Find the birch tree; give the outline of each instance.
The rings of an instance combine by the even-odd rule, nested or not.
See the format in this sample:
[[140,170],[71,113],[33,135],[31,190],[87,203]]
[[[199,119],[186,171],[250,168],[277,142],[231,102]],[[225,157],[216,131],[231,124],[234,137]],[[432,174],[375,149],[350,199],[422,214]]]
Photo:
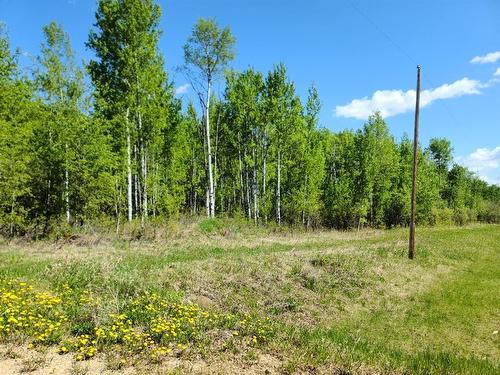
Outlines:
[[318,224],[318,216],[321,205],[321,185],[325,176],[325,152],[323,146],[323,133],[317,130],[319,118],[319,113],[321,109],[321,105],[318,93],[314,85],[312,85],[307,93],[309,93],[306,105],[305,118],[305,151],[302,156],[303,158],[303,166],[302,171],[303,185],[302,189],[303,195],[302,218],[302,222],[306,227],[310,227],[313,216]]
[[126,182],[127,220],[132,221],[134,214],[141,218],[142,227],[151,210],[156,213],[156,207],[150,207],[154,197],[150,192],[156,189],[150,185],[150,181],[159,181],[148,176],[151,169],[156,170],[161,157],[158,153],[161,147],[151,147],[157,139],[165,136],[179,106],[173,101],[173,86],[168,80],[163,64],[163,58],[158,50],[158,44],[161,33],[158,26],[161,13],[160,7],[152,0],[101,0],[98,5],[95,28],[90,33],[87,44],[96,54],[97,59],[90,62],[89,69],[92,80],[95,86],[96,105],[97,113],[107,121],[109,134],[113,136],[115,143],[113,147],[118,159],[125,160],[122,164]]
[[282,216],[281,206],[282,190],[282,169],[284,158],[283,152],[286,146],[286,143],[289,138],[289,131],[293,124],[292,114],[295,100],[293,83],[289,82],[286,73],[286,67],[282,64],[278,64],[273,70],[268,73],[265,82],[263,99],[264,112],[265,120],[268,124],[272,145],[275,151],[276,168],[275,185],[275,216],[277,224],[281,226]]
[[212,148],[210,124],[210,104],[213,84],[224,68],[233,59],[235,55],[234,51],[235,39],[228,27],[220,29],[214,20],[210,19],[199,19],[193,28],[192,33],[184,47],[184,55],[185,63],[183,70],[190,81],[198,96],[200,104],[204,113],[205,133],[204,131],[207,165],[207,175],[208,179],[207,190],[207,216],[211,217],[215,217],[215,194],[214,171],[212,160]]
[[[226,71],[224,97],[218,98],[213,89],[215,82],[234,55],[234,38],[228,28],[220,29],[213,20],[199,20],[184,48],[185,60],[184,70],[198,96],[202,110],[199,116],[190,102],[183,114],[181,100],[174,98],[173,84],[169,81],[158,46],[161,33],[159,29],[160,7],[152,0],[99,0],[95,20],[87,45],[96,53],[89,65],[94,103],[93,112],[86,95],[82,70],[78,68],[66,33],[54,22],[44,28],[41,55],[36,61],[34,74],[28,78],[22,74],[3,29],[0,24],[0,234],[10,236],[29,233],[36,237],[57,232],[57,226],[69,221],[73,225],[106,225],[114,218],[118,234],[122,218],[141,220],[142,228],[150,216],[161,219],[187,214],[199,215],[205,202],[207,214],[242,217],[259,224],[275,219],[278,224],[347,228],[408,226],[412,160],[412,146],[407,136],[398,141],[390,134],[388,125],[379,113],[372,115],[361,129],[337,132],[319,128],[320,99],[315,87],[311,87],[307,102],[303,105],[293,83],[283,64],[276,65],[265,77],[253,68],[242,72]],[[417,221],[424,224],[447,223],[463,224],[475,220],[500,222],[500,187],[487,184],[465,167],[453,164],[451,143],[443,139],[432,139],[427,150],[418,149],[419,165],[417,207]]]
[[258,151],[262,138],[261,105],[264,82],[261,73],[249,69],[241,73],[232,72],[228,74],[225,94],[227,115],[226,120],[231,121],[230,131],[234,134],[230,137],[235,140],[235,146],[237,150],[238,170],[238,178],[241,198],[247,218],[256,224],[259,218],[260,201],[259,197],[258,180],[259,159]]
[[70,207],[70,171],[75,162],[75,149],[73,144],[78,134],[81,123],[79,106],[82,99],[84,89],[83,84],[83,73],[76,65],[68,34],[64,32],[61,26],[53,22],[43,28],[43,32],[45,40],[41,48],[41,55],[38,59],[38,67],[35,72],[35,79],[42,99],[49,108],[47,115],[44,129],[40,129],[39,136],[46,139],[40,145],[46,154],[47,165],[40,165],[41,170],[46,170],[47,198],[48,203],[56,204],[62,190],[62,203],[65,219],[68,224],[71,218]]

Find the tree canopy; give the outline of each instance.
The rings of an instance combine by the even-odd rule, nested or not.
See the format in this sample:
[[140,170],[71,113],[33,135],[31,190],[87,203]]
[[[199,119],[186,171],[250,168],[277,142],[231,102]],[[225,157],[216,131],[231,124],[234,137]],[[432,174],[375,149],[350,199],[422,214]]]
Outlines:
[[[5,235],[44,236],[62,226],[109,225],[119,231],[126,221],[137,221],[143,230],[147,221],[176,219],[181,215],[199,215],[240,217],[256,225],[298,225],[306,227],[356,228],[405,226],[409,224],[412,146],[407,136],[395,139],[381,113],[373,113],[361,129],[333,131],[320,125],[319,114],[321,106],[320,94],[313,84],[306,93],[298,93],[284,63],[277,63],[266,73],[250,68],[243,71],[231,69],[230,64],[236,55],[235,39],[229,27],[221,27],[212,19],[198,19],[184,47],[184,72],[197,94],[198,104],[177,99],[159,47],[161,7],[153,0],[99,0],[95,22],[89,33],[87,45],[96,55],[85,67],[78,63],[67,33],[54,21],[43,28],[40,54],[29,74],[22,74],[4,28],[0,24],[0,232]],[[500,186],[488,184],[466,168],[454,162],[452,144],[445,138],[433,138],[427,147],[418,147],[417,222],[426,225],[500,221]],[[212,89],[216,78],[223,82],[221,92]]]

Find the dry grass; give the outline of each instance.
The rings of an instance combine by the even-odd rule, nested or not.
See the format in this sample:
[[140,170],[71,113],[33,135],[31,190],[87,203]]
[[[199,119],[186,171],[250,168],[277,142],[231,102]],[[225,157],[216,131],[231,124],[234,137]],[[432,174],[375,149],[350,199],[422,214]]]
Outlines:
[[491,333],[498,329],[500,305],[493,291],[499,289],[500,226],[475,226],[464,228],[418,229],[418,250],[416,262],[406,259],[406,230],[345,232],[325,231],[295,231],[280,229],[256,229],[235,225],[207,231],[194,222],[181,228],[159,229],[140,240],[124,240],[98,234],[84,235],[63,241],[26,243],[21,241],[0,245],[0,276],[28,278],[50,288],[69,281],[102,297],[103,302],[94,313],[98,316],[120,310],[125,300],[145,290],[161,291],[178,295],[184,302],[191,301],[209,310],[270,317],[276,334],[271,342],[258,348],[222,348],[215,339],[198,355],[179,358],[166,358],[159,363],[135,361],[133,368],[109,354],[96,360],[107,372],[165,373],[166,369],[172,373],[341,373],[346,371],[357,374],[380,373],[494,373],[498,370],[500,354],[498,336]]

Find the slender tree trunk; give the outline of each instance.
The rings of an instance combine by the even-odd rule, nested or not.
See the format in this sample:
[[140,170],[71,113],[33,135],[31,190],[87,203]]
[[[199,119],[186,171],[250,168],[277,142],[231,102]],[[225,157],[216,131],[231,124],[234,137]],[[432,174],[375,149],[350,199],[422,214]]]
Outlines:
[[[66,216],[66,220],[68,224],[70,223],[70,219],[69,198],[69,185],[68,164],[68,145],[66,141],[65,143],[65,167],[64,176],[65,174],[64,181],[64,197]],[[61,102],[64,102],[64,96],[62,88],[60,88],[60,98]],[[65,140],[67,141],[67,132],[64,137],[66,138]]]
[[370,193],[370,222],[372,227],[374,226],[373,223],[374,219],[373,221],[373,188],[372,186],[372,191]]
[[195,158],[194,153],[194,149],[195,148],[191,147],[191,182],[189,198],[190,200],[190,206],[192,215],[196,214],[195,213],[195,184],[194,184],[196,173]]
[[144,228],[145,222],[147,218],[148,214],[148,205],[147,182],[147,152],[144,143],[144,139],[142,133],[142,117],[140,112],[138,112],[137,115],[139,130],[141,134],[140,139],[140,145],[139,155],[141,167],[142,182],[141,197],[142,204],[141,217],[141,227]]
[[210,100],[211,84],[209,80],[208,84],[206,106],[206,112],[205,116],[207,147],[208,173],[209,184],[208,185],[208,191],[209,217],[215,217],[215,209],[214,182],[212,166],[211,141],[210,143],[210,123],[209,116]]
[[[195,181],[196,181],[198,171],[196,165],[196,157],[194,157],[193,162],[193,178],[192,182],[193,196],[193,214],[196,214],[197,212],[197,198],[198,200],[197,193],[197,189]],[[194,149],[193,151],[193,156],[194,154]]]
[[147,221],[148,215],[148,184],[147,179],[148,175],[147,162],[147,150],[143,145],[143,155],[142,159],[143,159],[142,165],[143,169],[143,212],[142,218],[143,216],[143,226],[146,219]]
[[51,177],[50,179],[51,174],[49,170],[49,175],[47,192],[46,207],[46,213],[47,211],[46,217],[45,219],[47,220],[49,216],[50,212],[51,199]]
[[140,211],[141,203],[140,205],[141,199],[140,192],[140,185],[139,176],[137,168],[138,164],[138,150],[137,145],[134,144],[134,157],[136,169],[134,174],[132,175],[133,181],[133,192],[134,198],[133,213],[135,213],[135,217],[137,218],[137,216]]
[[250,185],[248,177],[248,166],[246,161],[247,159],[247,155],[246,144],[243,150],[243,173],[245,177],[243,188],[245,198],[244,201],[245,203],[244,208],[246,215],[248,221],[252,220],[252,215],[250,197]]
[[158,187],[158,163],[154,157],[153,156],[154,173],[154,177],[153,181],[154,183],[153,187],[152,206],[152,211],[154,219],[156,217],[157,201],[157,197],[158,191],[157,193]]
[[14,225],[15,207],[15,200],[16,202],[15,195],[15,190],[13,190],[12,195],[11,206],[11,210],[10,214],[11,218],[10,223],[10,236],[13,237],[14,229]]
[[65,147],[65,179],[64,183],[65,189],[65,200],[66,216],[66,220],[69,225],[70,221],[70,216],[69,195],[69,182],[68,161],[68,145],[66,142]]
[[307,205],[308,200],[307,199],[307,194],[308,194],[307,190],[308,176],[306,172],[304,175],[304,198],[303,202],[302,219],[302,224],[305,225],[306,225],[306,210],[307,212],[307,216],[309,211]]
[[267,171],[267,142],[266,133],[264,136],[264,142],[263,169],[263,182],[262,195],[264,210],[264,223],[267,224],[268,217],[267,216],[267,197],[266,193]]
[[257,224],[258,220],[258,201],[257,180],[256,162],[255,149],[255,145],[252,149],[253,163],[253,181],[252,185],[253,191],[254,214],[254,224]]
[[[240,151],[241,146],[239,144],[238,149],[239,171],[240,189],[240,205],[243,211],[245,211],[244,202],[244,193],[243,174],[243,168],[242,164],[241,149]],[[239,141],[239,137],[238,135],[238,139]]]
[[215,168],[214,175],[214,197],[217,190],[217,182],[218,184],[217,177],[217,171],[219,170],[218,165],[218,154],[219,134],[219,133],[220,111],[217,111],[216,127],[215,138],[215,142],[214,163],[214,170]]
[[115,201],[115,212],[117,220],[116,223],[116,232],[117,236],[119,232],[120,220],[121,200],[121,188],[117,178],[115,178],[115,188],[117,192],[117,197]]
[[245,167],[244,165],[245,173],[245,187],[246,201],[246,205],[247,217],[250,222],[251,219],[251,210],[250,191],[250,187],[248,171],[248,166],[246,162],[246,149],[245,149],[244,153]]
[[[47,223],[48,219],[48,218],[50,214],[51,198],[51,179],[52,171],[49,167],[48,180],[46,206],[45,210],[46,212],[46,217],[45,219]],[[49,148],[52,149],[52,131],[50,127],[49,128]]]
[[206,213],[207,217],[210,217],[210,206],[209,202],[208,185],[209,178],[208,173],[209,168],[208,167],[208,157],[206,132],[203,128],[203,120],[202,118],[200,129],[201,127],[201,133],[203,144],[204,156],[203,161],[204,159],[205,168],[204,168],[206,180],[205,193],[205,203]]
[[133,201],[133,205],[132,209],[133,215],[136,214],[139,208],[138,191],[138,176],[135,174],[133,174],[132,177]]
[[131,159],[131,140],[129,122],[129,108],[127,108],[126,115],[126,125],[127,147],[127,195],[128,217],[128,222],[132,221],[132,182]]
[[277,178],[276,199],[276,220],[278,225],[281,225],[281,151],[282,150],[278,149],[277,158]]
[[234,208],[232,208],[236,206],[237,198],[237,186],[235,181],[233,181],[233,194],[232,205],[231,209],[235,209]]
[[[140,170],[136,170],[136,175],[135,173],[136,181],[137,202],[137,208],[135,213],[136,217],[142,216],[142,192],[140,176]],[[139,164],[136,160],[136,169],[139,165]],[[142,223],[142,218],[141,221]]]
[[[222,215],[226,212],[226,208],[227,200],[226,194],[221,194],[222,200],[221,198],[220,207],[220,212]],[[223,193],[224,191],[224,176],[221,170],[220,179],[220,189]]]

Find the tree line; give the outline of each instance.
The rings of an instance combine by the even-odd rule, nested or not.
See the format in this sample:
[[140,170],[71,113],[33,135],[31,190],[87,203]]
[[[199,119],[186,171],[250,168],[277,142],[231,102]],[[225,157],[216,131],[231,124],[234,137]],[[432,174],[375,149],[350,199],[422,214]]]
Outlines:
[[[159,49],[161,8],[152,0],[100,0],[86,46],[96,55],[85,67],[78,65],[67,33],[55,21],[44,27],[40,53],[29,73],[23,73],[18,62],[19,52],[13,53],[4,26],[0,30],[0,230],[4,235],[43,234],[64,223],[74,226],[104,223],[120,228],[125,222],[138,221],[143,228],[146,222],[191,215],[243,217],[256,224],[274,223],[310,227],[357,228],[365,226],[388,227],[409,225],[410,211],[412,143],[406,136],[396,141],[380,113],[374,113],[361,129],[334,132],[319,126],[320,98],[313,84],[304,103],[300,98],[284,64],[277,64],[266,74],[250,68],[240,73],[227,67],[234,57],[235,39],[229,28],[220,28],[213,19],[199,19],[184,47],[185,64],[179,69],[189,81],[199,101],[183,105],[167,72]],[[487,184],[464,167],[453,162],[451,143],[445,139],[432,139],[427,147],[418,150],[417,222],[421,224],[461,224],[477,220],[500,222],[500,186]],[[224,92],[214,93],[213,82],[224,80]]]

